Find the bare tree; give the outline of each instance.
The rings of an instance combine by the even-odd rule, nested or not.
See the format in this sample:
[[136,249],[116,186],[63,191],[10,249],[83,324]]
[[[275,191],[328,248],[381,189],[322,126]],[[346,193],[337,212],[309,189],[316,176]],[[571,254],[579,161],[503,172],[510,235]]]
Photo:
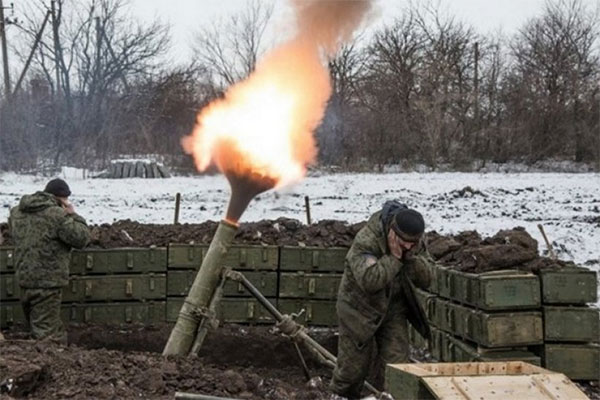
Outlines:
[[359,34],[351,41],[341,46],[334,58],[328,62],[332,87],[332,94],[329,100],[324,118],[317,132],[317,137],[319,149],[319,161],[330,164],[347,164],[349,160],[355,159],[353,142],[357,135],[356,124],[359,117],[356,113],[359,87],[358,83],[365,72],[367,55],[363,45],[365,41],[363,35]]
[[260,56],[265,49],[265,31],[273,13],[274,3],[258,0],[248,0],[245,9],[228,17],[227,19],[214,22],[211,26],[201,29],[196,33],[193,48],[196,60],[208,70],[221,85],[228,86],[246,77],[253,71]]
[[[35,116],[42,140],[41,145],[46,151],[45,157],[52,157],[57,165],[63,157],[69,157],[70,161],[85,160],[89,152],[106,153],[106,145],[113,130],[120,129],[114,124],[119,120],[110,117],[116,101],[123,96],[127,96],[127,82],[133,82],[153,73],[168,45],[168,27],[156,22],[144,26],[136,22],[126,13],[124,0],[89,0],[84,3],[67,3],[62,0],[52,2],[53,15],[53,29],[47,29],[41,40],[33,61],[33,72],[43,75],[56,94],[51,102],[46,103]],[[47,12],[43,5],[28,14],[26,22],[21,25],[23,32],[33,38],[39,29],[39,17]],[[80,155],[74,159],[74,154]]]
[[523,130],[529,132],[526,150],[532,161],[551,156],[571,155],[577,162],[592,157],[590,150],[598,148],[597,124],[589,126],[589,121],[596,119],[585,116],[590,114],[598,92],[598,80],[600,76],[600,62],[598,51],[599,26],[598,12],[594,13],[587,9],[580,0],[559,0],[546,3],[543,15],[528,22],[513,41],[511,48],[514,59],[514,67],[509,78],[513,89],[513,95],[508,99],[513,121],[523,121]]

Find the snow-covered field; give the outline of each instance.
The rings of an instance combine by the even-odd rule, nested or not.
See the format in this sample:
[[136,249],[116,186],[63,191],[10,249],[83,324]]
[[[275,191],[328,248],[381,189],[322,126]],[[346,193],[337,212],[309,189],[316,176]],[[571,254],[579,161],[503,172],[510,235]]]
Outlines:
[[[522,226],[540,242],[540,251],[546,248],[536,224],[542,224],[562,259],[570,259],[598,270],[600,255],[600,173],[571,174],[567,173],[392,173],[388,174],[326,174],[310,176],[294,186],[262,194],[252,202],[242,218],[242,222],[285,216],[305,221],[304,196],[309,195],[313,220],[336,219],[359,222],[378,210],[386,199],[398,199],[421,211],[425,216],[428,230],[436,230],[442,233],[452,233],[464,230],[477,230],[483,235],[495,234],[500,229]],[[67,177],[73,193],[71,200],[79,213],[92,223],[112,222],[119,219],[130,219],[148,223],[172,223],[174,214],[174,198],[178,191],[182,196],[180,222],[200,222],[208,219],[219,220],[224,214],[229,194],[229,188],[224,176],[179,177],[168,179],[126,179],[122,180],[82,179],[82,174],[77,173]],[[7,219],[10,207],[16,205],[21,195],[43,189],[48,178],[8,173],[0,175],[0,222]],[[458,193],[467,186],[474,190]]]

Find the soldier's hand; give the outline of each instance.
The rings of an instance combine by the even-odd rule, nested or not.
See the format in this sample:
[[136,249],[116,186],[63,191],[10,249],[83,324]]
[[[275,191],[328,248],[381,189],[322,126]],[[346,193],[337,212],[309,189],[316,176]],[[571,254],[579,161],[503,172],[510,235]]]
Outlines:
[[395,232],[391,229],[390,229],[388,233],[388,246],[392,255],[398,259],[401,260],[403,256],[403,250],[398,237]]
[[73,205],[67,200],[63,200],[62,203],[63,208],[67,214],[74,214],[75,212]]

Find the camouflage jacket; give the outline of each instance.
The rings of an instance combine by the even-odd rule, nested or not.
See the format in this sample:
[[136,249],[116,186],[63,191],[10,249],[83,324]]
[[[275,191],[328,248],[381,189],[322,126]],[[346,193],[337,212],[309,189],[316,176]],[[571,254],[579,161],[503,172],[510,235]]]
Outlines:
[[16,244],[15,257],[17,278],[20,286],[27,288],[45,288],[65,286],[68,282],[70,255],[71,248],[84,248],[91,238],[85,220],[77,214],[68,215],[53,195],[43,192],[36,192],[35,194],[23,196],[18,206],[11,209],[9,219],[9,228]]
[[385,209],[372,215],[366,225],[358,232],[346,257],[346,265],[339,289],[336,307],[341,331],[348,333],[358,347],[362,347],[375,333],[391,307],[399,307],[414,327],[425,337],[429,337],[429,330],[425,315],[417,303],[414,291],[415,284],[422,288],[428,288],[431,278],[433,262],[422,243],[409,252],[402,261],[389,254],[387,241],[388,223]]

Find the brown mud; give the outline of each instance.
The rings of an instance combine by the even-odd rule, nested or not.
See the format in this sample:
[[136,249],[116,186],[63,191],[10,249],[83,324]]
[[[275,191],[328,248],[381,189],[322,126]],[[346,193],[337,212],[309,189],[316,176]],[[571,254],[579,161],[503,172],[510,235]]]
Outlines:
[[[208,335],[201,352],[197,357],[162,356],[161,352],[168,338],[172,325],[153,326],[69,326],[69,346],[65,347],[48,341],[39,342],[23,339],[26,335],[21,331],[4,332],[7,340],[0,342],[0,398],[61,399],[173,399],[176,391],[246,399],[324,399],[329,397],[326,387],[331,372],[320,366],[304,351],[313,380],[307,381],[292,342],[269,327],[227,325]],[[336,349],[336,335],[332,330],[310,332],[312,336],[332,352]]]
[[[295,219],[279,218],[275,220],[263,220],[256,222],[242,223],[233,242],[243,244],[296,245],[304,244],[308,246],[331,247],[349,247],[355,235],[365,223],[350,224],[336,220],[323,220],[311,225],[306,225]],[[89,247],[96,248],[166,246],[170,243],[197,244],[206,244],[210,243],[218,225],[216,221],[208,221],[198,224],[144,224],[129,220],[121,220],[111,224],[91,225],[92,242]],[[4,245],[13,245],[6,223],[2,223],[0,229],[4,237]]]
[[[225,325],[209,333],[198,357],[162,356],[161,352],[168,338],[172,325],[163,324],[155,326],[101,326],[69,325],[69,347],[50,342],[28,340],[21,326],[5,333],[6,339],[0,343],[0,399],[134,399],[173,399],[175,392],[197,393],[238,399],[307,400],[331,399],[331,395],[326,388],[332,372],[321,366],[303,349],[312,380],[306,379],[291,340],[279,334],[270,326],[255,326]],[[334,329],[310,329],[308,334],[335,354],[337,335]],[[577,382],[578,386],[593,400],[600,400],[600,389],[597,383]],[[433,362],[428,352],[412,350],[411,357],[422,362]]]

